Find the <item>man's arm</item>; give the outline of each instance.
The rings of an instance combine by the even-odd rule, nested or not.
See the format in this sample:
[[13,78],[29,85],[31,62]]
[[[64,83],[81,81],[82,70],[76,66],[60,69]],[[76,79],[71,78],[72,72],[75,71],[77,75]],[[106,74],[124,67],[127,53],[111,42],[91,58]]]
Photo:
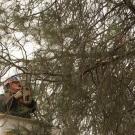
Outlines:
[[5,100],[5,96],[4,95],[0,95],[0,112],[4,113],[5,111],[6,113],[6,107]]
[[23,92],[19,91],[15,94],[11,95],[8,93],[6,94],[5,99],[5,104],[8,112],[13,106],[15,106],[17,103],[19,98],[22,97],[22,93]]

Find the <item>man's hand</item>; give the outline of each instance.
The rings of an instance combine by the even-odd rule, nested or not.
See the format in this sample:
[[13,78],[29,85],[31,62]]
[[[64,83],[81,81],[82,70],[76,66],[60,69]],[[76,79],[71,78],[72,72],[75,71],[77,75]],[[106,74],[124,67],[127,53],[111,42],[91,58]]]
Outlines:
[[19,90],[15,95],[14,93],[14,98],[17,99],[21,98],[23,96],[22,91]]

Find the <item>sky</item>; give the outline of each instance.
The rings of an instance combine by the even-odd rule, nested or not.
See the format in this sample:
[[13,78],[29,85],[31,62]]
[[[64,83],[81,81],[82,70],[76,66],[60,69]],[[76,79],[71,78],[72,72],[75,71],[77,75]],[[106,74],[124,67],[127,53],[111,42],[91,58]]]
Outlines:
[[[15,46],[11,44],[11,45],[6,41],[8,40],[4,41],[8,44],[9,47],[10,45],[10,53],[13,57],[18,59],[19,57],[19,59],[24,58],[25,54],[25,52],[26,50],[27,58],[30,59],[33,57],[33,52],[37,50],[38,48],[39,50],[39,46],[37,46],[37,44],[32,40],[30,39],[32,39],[29,35],[27,38],[28,38],[28,42],[26,42],[26,39],[25,35],[22,34],[24,33],[18,32],[15,33],[12,34],[14,34],[13,37],[15,36],[15,37],[18,41],[18,38],[21,45],[22,45],[25,51],[20,50],[20,48],[14,47],[12,46]],[[53,0],[44,0],[46,1],[42,1],[41,4],[37,3],[38,5],[35,5],[34,9],[32,10],[33,14],[38,12],[44,10],[43,7],[44,7],[43,4],[45,4],[47,2],[53,3],[55,1]],[[4,8],[8,11],[9,11],[8,13],[10,13],[10,10],[12,9],[8,8],[14,6],[13,2],[17,2],[18,1],[10,0],[11,1],[7,0],[0,0],[0,4],[2,4]],[[3,81],[12,76],[18,73],[17,69],[14,67],[12,67],[1,79],[1,81]],[[27,9],[27,7],[26,6],[29,1],[30,0],[19,0],[18,2],[20,2],[21,6],[21,8]],[[0,88],[0,94],[2,90],[1,89],[3,88]],[[34,3],[36,4],[36,2]]]
[[[14,67],[10,68],[9,71],[0,79],[3,81],[14,75],[18,74],[20,71],[19,71]],[[25,45],[24,47],[26,51],[28,56],[29,56],[30,59],[32,56],[33,51],[35,51],[35,49],[33,45],[29,44],[30,45]],[[22,54],[21,51],[16,49],[17,50],[12,51],[12,54],[17,58],[22,58]],[[0,86],[0,94],[4,93],[3,86]]]
[[[15,59],[22,59],[23,57],[25,60],[27,55],[27,59],[32,59],[34,55],[33,54],[36,50],[40,48],[34,41],[30,39],[32,37],[27,37],[28,38],[24,37],[23,33],[19,32],[17,32],[16,31],[15,36],[19,41],[22,46],[23,46],[23,49],[20,48],[20,46],[15,46],[11,44],[10,47],[9,52],[12,58]],[[12,67],[3,78],[3,79],[7,79],[7,78],[16,74],[17,73],[17,69],[14,67]],[[25,40],[27,40],[27,41],[28,42],[24,41]]]
[[[16,46],[15,47],[11,44],[9,48],[9,51],[11,52],[9,52],[12,57],[12,58],[17,59],[25,58],[25,55],[27,55],[27,59],[31,59],[33,58],[33,54],[36,50],[40,48],[34,41],[30,40],[30,37],[27,38],[29,38],[28,42],[24,42],[24,39],[21,37],[25,36],[20,32],[17,32],[15,35],[17,39],[22,39],[19,41],[21,42],[19,43],[23,45],[23,50],[19,49],[21,48]],[[13,67],[8,70],[8,71],[1,79],[2,83],[4,81],[10,77],[19,73],[22,73],[17,69],[15,68],[17,67]],[[4,93],[3,86],[0,86],[0,94]]]

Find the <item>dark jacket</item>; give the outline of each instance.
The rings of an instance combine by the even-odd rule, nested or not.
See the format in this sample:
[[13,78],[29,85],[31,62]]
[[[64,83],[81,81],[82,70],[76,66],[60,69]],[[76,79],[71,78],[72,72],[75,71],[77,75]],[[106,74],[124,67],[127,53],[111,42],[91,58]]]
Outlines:
[[5,95],[0,95],[0,112],[5,113],[9,115],[12,115],[26,118],[30,118],[30,114],[34,112],[36,109],[36,102],[33,100],[28,104],[27,105],[19,102],[19,101],[12,96],[9,100],[7,100]]

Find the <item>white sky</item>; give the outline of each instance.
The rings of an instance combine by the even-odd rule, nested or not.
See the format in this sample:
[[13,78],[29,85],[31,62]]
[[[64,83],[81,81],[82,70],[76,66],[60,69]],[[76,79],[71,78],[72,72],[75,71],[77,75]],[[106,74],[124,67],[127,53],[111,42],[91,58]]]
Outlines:
[[[32,39],[29,35],[28,40],[28,42],[26,42],[26,37],[22,34],[24,33],[19,32],[15,32],[17,33],[14,33],[13,38],[15,35],[16,39],[22,39],[19,41],[25,50],[23,51],[16,47],[14,47],[11,45],[9,45],[7,41],[5,41],[11,48],[9,49],[11,54],[13,57],[18,59],[25,58],[24,55],[25,57],[25,53],[26,50],[27,58],[30,59],[33,57],[33,52],[37,50],[38,48],[39,50],[39,46],[37,46],[37,45]],[[0,0],[0,4],[3,4],[3,6],[6,10],[7,8],[7,12],[9,9],[9,14],[11,9],[8,7],[12,6],[11,7],[15,5],[12,3],[16,1],[13,0]],[[45,4],[47,2],[53,3],[55,1],[53,0],[46,0],[42,2],[41,1],[41,6],[39,3],[38,7],[36,4],[34,10],[31,12],[36,13],[40,11],[44,10],[44,8],[43,4]],[[17,71],[15,67],[13,67],[4,75],[5,76],[1,78],[2,81],[5,80],[11,76],[15,75],[16,73],[17,75]],[[27,8],[26,6],[29,1],[30,0],[19,0],[19,2],[21,2],[22,9],[23,7],[24,9]],[[0,90],[0,94],[2,90],[2,89],[1,87]]]
[[[21,46],[13,46],[11,43],[10,47],[9,52],[12,58],[15,59],[22,59],[22,58],[26,59],[26,56],[28,60],[29,59],[33,58],[33,51],[34,53],[37,49],[41,48],[36,44],[37,43],[33,41],[30,36],[26,38],[23,34],[24,33],[19,32],[15,32],[17,33],[13,36],[17,37],[15,38],[18,39],[23,48],[22,50],[20,47]],[[15,75],[17,71],[15,67],[14,67],[10,69],[4,77],[6,80],[8,76],[9,77]],[[27,41],[27,42],[25,41],[26,39]]]
[[[21,71],[18,71],[15,67],[11,67],[13,68],[10,68],[8,72],[1,78],[2,81],[5,80],[10,77],[14,75],[19,73]],[[30,43],[28,45],[27,43],[24,47],[27,53],[28,57],[28,58],[32,58],[33,55],[31,54],[37,49],[39,48],[35,47]],[[11,54],[15,56],[17,58],[23,58],[21,50],[17,50],[17,49],[13,51],[12,52]],[[0,86],[0,93],[1,95],[4,91],[3,90],[3,86]]]
[[[30,37],[27,38],[29,38],[28,42],[25,42],[23,38],[21,37],[25,36],[21,33],[17,32],[15,35],[17,39],[21,39],[20,42],[20,43],[23,47],[23,50],[22,50],[18,47],[17,46],[13,47],[13,45],[10,45],[9,47],[10,55],[12,55],[12,58],[16,59],[20,59],[22,58],[26,59],[26,55],[27,55],[27,59],[29,59],[33,58],[33,52],[34,52],[38,49],[40,48],[34,41],[30,40]],[[10,68],[8,72],[1,78],[1,81],[3,81],[14,75],[19,74],[17,73],[22,73],[14,67],[13,67],[11,68]],[[0,86],[0,94],[4,92],[3,87],[4,86]]]

